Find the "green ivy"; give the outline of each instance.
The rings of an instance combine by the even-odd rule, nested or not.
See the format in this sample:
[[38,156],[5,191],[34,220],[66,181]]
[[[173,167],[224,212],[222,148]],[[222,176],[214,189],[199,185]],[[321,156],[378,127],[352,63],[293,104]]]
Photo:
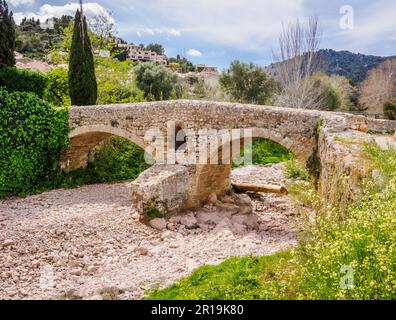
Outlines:
[[68,145],[68,111],[64,109],[56,110],[43,100],[31,93],[14,92],[10,93],[0,87],[0,197],[21,194],[33,191],[40,183],[48,178],[56,168],[59,155]]

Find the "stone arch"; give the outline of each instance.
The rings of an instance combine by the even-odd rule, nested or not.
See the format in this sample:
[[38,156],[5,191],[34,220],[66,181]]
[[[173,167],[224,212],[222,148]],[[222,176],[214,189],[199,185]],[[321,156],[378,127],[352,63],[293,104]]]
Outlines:
[[[230,162],[225,164],[222,163],[221,152],[227,142],[223,144],[218,145],[218,149],[216,150],[219,161],[216,165],[212,163],[197,165],[194,184],[194,189],[196,193],[195,198],[199,198],[203,203],[212,193],[216,193],[219,196],[223,195],[227,190],[231,188],[231,181],[230,177],[232,166],[232,161],[241,150],[241,144],[243,144],[243,138],[231,140],[231,143],[238,145],[238,142],[240,144],[239,148],[235,148],[230,156]],[[281,135],[268,129],[254,127],[256,128],[247,128],[251,130],[252,139],[267,139],[275,142],[281,145],[290,151],[301,161],[306,165],[307,165],[315,149],[314,141],[309,142],[313,145],[305,146],[308,148],[301,148],[301,144],[303,139],[301,136],[301,140]],[[213,154],[210,154],[210,159],[213,159]]]
[[[265,128],[250,128],[252,135],[251,137],[253,140],[258,139],[266,139],[275,142],[284,147],[295,155],[302,163],[307,164],[315,149],[315,145],[310,140],[311,145],[306,145],[305,148],[300,147],[302,143],[307,142],[305,138],[301,137],[300,139],[292,138],[287,136],[283,136],[278,133]],[[235,158],[242,148],[241,145],[239,148],[235,148],[232,150],[231,159],[235,159]],[[237,139],[231,140],[232,145],[238,145],[238,143],[243,144],[243,138],[241,139]],[[218,146],[217,154],[221,153],[221,149],[224,148],[224,144]],[[213,157],[213,154],[210,154],[211,158]]]
[[89,125],[76,128],[69,133],[71,148],[61,156],[61,167],[66,173],[80,168],[84,168],[87,164],[89,159],[89,153],[93,148],[113,135],[121,137],[130,141],[144,150],[146,146],[143,139],[125,130],[116,127],[105,125]]

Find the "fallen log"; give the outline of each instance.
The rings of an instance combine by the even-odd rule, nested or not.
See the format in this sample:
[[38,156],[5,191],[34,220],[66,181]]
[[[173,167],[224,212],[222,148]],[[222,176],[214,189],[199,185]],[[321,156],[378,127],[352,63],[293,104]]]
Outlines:
[[286,195],[288,194],[288,190],[283,186],[273,185],[258,184],[244,183],[236,182],[238,183],[232,183],[232,185],[236,191],[246,192],[247,191],[255,192],[272,193]]

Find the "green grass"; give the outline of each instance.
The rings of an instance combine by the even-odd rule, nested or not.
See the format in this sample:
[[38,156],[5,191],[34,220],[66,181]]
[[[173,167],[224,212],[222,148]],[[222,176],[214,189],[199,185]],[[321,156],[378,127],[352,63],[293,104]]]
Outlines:
[[269,299],[277,297],[271,296],[270,288],[277,285],[278,281],[274,277],[287,262],[290,258],[290,252],[283,252],[271,256],[255,257],[233,258],[229,259],[217,266],[203,266],[192,273],[192,275],[179,281],[168,288],[161,290],[154,290],[149,293],[147,299],[152,300],[234,300],[239,299],[248,300]]
[[[360,300],[386,299],[396,300],[396,150],[381,151],[376,145],[366,145],[365,150],[365,158],[362,163],[368,160],[368,165],[376,171],[375,178],[365,180],[360,197],[346,209],[340,209],[321,202],[312,186],[302,185],[302,189],[293,191],[303,203],[301,207],[302,213],[307,222],[299,237],[299,244],[296,249],[268,257],[231,258],[218,266],[205,266],[194,271],[192,275],[165,289],[149,292],[148,299],[276,299],[341,300],[345,299]],[[307,206],[311,207],[307,212],[303,211]],[[353,285],[345,287],[343,283]],[[344,270],[350,270],[348,275]],[[316,211],[314,216],[310,213]],[[347,275],[349,280],[345,282]]]
[[[283,162],[292,159],[292,154],[285,148],[279,144],[273,141],[265,139],[257,139],[252,142],[252,163],[256,165],[264,165]],[[241,166],[235,163],[233,164],[234,168]],[[245,153],[243,150],[241,153],[241,157],[243,157]]]

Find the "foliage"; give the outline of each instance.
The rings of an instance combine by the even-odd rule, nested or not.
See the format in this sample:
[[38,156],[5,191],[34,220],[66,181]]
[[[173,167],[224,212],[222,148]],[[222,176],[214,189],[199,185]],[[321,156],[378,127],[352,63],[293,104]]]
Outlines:
[[90,156],[93,160],[89,162],[86,168],[77,170],[67,174],[60,173],[51,180],[52,185],[47,186],[50,188],[61,187],[63,188],[79,186],[80,185],[101,183],[128,180],[137,178],[138,175],[149,167],[144,158],[144,150],[129,141],[119,137],[114,136],[104,143],[93,150]]
[[41,98],[43,98],[45,94],[48,83],[48,77],[43,73],[26,70],[13,67],[9,67],[5,68],[0,68],[0,87],[5,87],[7,91],[12,92],[16,91],[25,92],[30,92],[35,94]]
[[243,103],[265,104],[269,102],[276,88],[276,83],[272,78],[268,76],[264,68],[261,67],[252,63],[248,64],[237,61],[233,61],[230,66],[230,68],[223,73],[220,78],[220,84],[225,91],[231,95],[234,100]]
[[[283,162],[291,159],[292,155],[287,149],[275,142],[270,140],[264,139],[258,139],[253,141],[249,149],[251,149],[252,159],[252,164],[264,165]],[[233,166],[238,168],[238,164],[237,158]],[[241,153],[242,160],[246,151],[244,149]]]
[[[163,290],[156,290],[149,293],[149,299],[318,299],[354,299],[361,300],[396,299],[396,230],[395,226],[396,198],[396,150],[392,149],[383,151],[376,145],[367,145],[365,149],[366,156],[372,169],[376,171],[376,178],[366,181],[360,197],[346,209],[338,209],[319,202],[313,187],[305,185],[303,192],[305,205],[312,206],[306,216],[307,220],[304,230],[300,235],[299,245],[285,260],[278,260],[277,255],[263,258],[232,258],[217,267],[204,266],[198,269],[190,276]],[[240,268],[253,260],[255,267],[245,269]],[[262,259],[263,264],[257,263]]]
[[146,62],[140,64],[135,67],[136,80],[136,84],[139,89],[143,91],[146,99],[151,100],[167,100],[171,98],[174,91],[177,80],[177,76],[173,74],[166,71],[164,67],[154,62]]
[[59,18],[52,18],[45,21],[47,27],[42,27],[40,21],[33,18],[24,18],[16,29],[17,35],[17,51],[23,53],[24,56],[34,59],[45,59],[47,54],[50,53],[50,62],[58,63],[65,62],[64,58],[61,52],[65,52],[69,50],[69,48],[65,49],[63,46],[63,40],[65,32],[70,24],[72,25],[72,17],[65,15]]
[[47,103],[31,93],[23,93],[19,92],[9,93],[7,91],[0,89],[0,170],[0,196],[14,195],[30,191],[49,175],[54,167],[62,150],[68,145],[68,115],[67,110],[61,110],[57,111],[51,108]]
[[384,113],[387,118],[387,119],[392,120],[396,120],[396,99],[392,100],[391,100],[384,103]]
[[163,290],[154,290],[146,292],[148,295],[146,299],[151,300],[242,300],[247,299],[252,300],[277,298],[266,293],[271,285],[273,274],[280,271],[287,262],[290,257],[290,253],[286,252],[282,252],[271,256],[257,257],[233,258],[229,259],[217,266],[211,266],[207,265],[200,268],[195,271],[188,277],[183,279]]
[[155,43],[151,43],[145,47],[145,50],[150,51],[156,52],[159,55],[163,55],[165,52],[165,50],[161,44]]
[[14,54],[16,43],[15,23],[14,22],[12,12],[9,11],[7,3],[5,0],[0,0],[0,67],[7,66],[11,66],[11,67],[15,65],[15,59]]
[[81,13],[77,9],[74,24],[72,43],[70,52],[69,71],[69,91],[72,105],[95,105],[97,100],[97,84],[95,74],[94,58],[93,57],[92,50],[87,28],[86,18],[81,16]]
[[176,58],[172,57],[168,59],[168,65],[174,64],[178,64],[180,68],[182,73],[195,72],[196,72],[196,68],[193,63],[184,57],[183,58],[179,55],[178,54]]
[[61,67],[57,67],[52,69],[46,74],[48,78],[48,85],[47,92],[45,98],[52,106],[69,106],[71,103],[69,93],[68,72],[66,68]]
[[98,87],[98,104],[112,104],[117,103],[140,102],[144,101],[144,97],[143,92],[136,88],[136,85],[133,76],[133,63],[128,60],[121,62],[117,59],[109,58],[96,58],[96,71]]
[[309,181],[310,177],[309,173],[304,165],[300,161],[293,157],[292,159],[288,160],[284,169],[284,173],[287,178],[292,179],[298,179],[300,180]]

